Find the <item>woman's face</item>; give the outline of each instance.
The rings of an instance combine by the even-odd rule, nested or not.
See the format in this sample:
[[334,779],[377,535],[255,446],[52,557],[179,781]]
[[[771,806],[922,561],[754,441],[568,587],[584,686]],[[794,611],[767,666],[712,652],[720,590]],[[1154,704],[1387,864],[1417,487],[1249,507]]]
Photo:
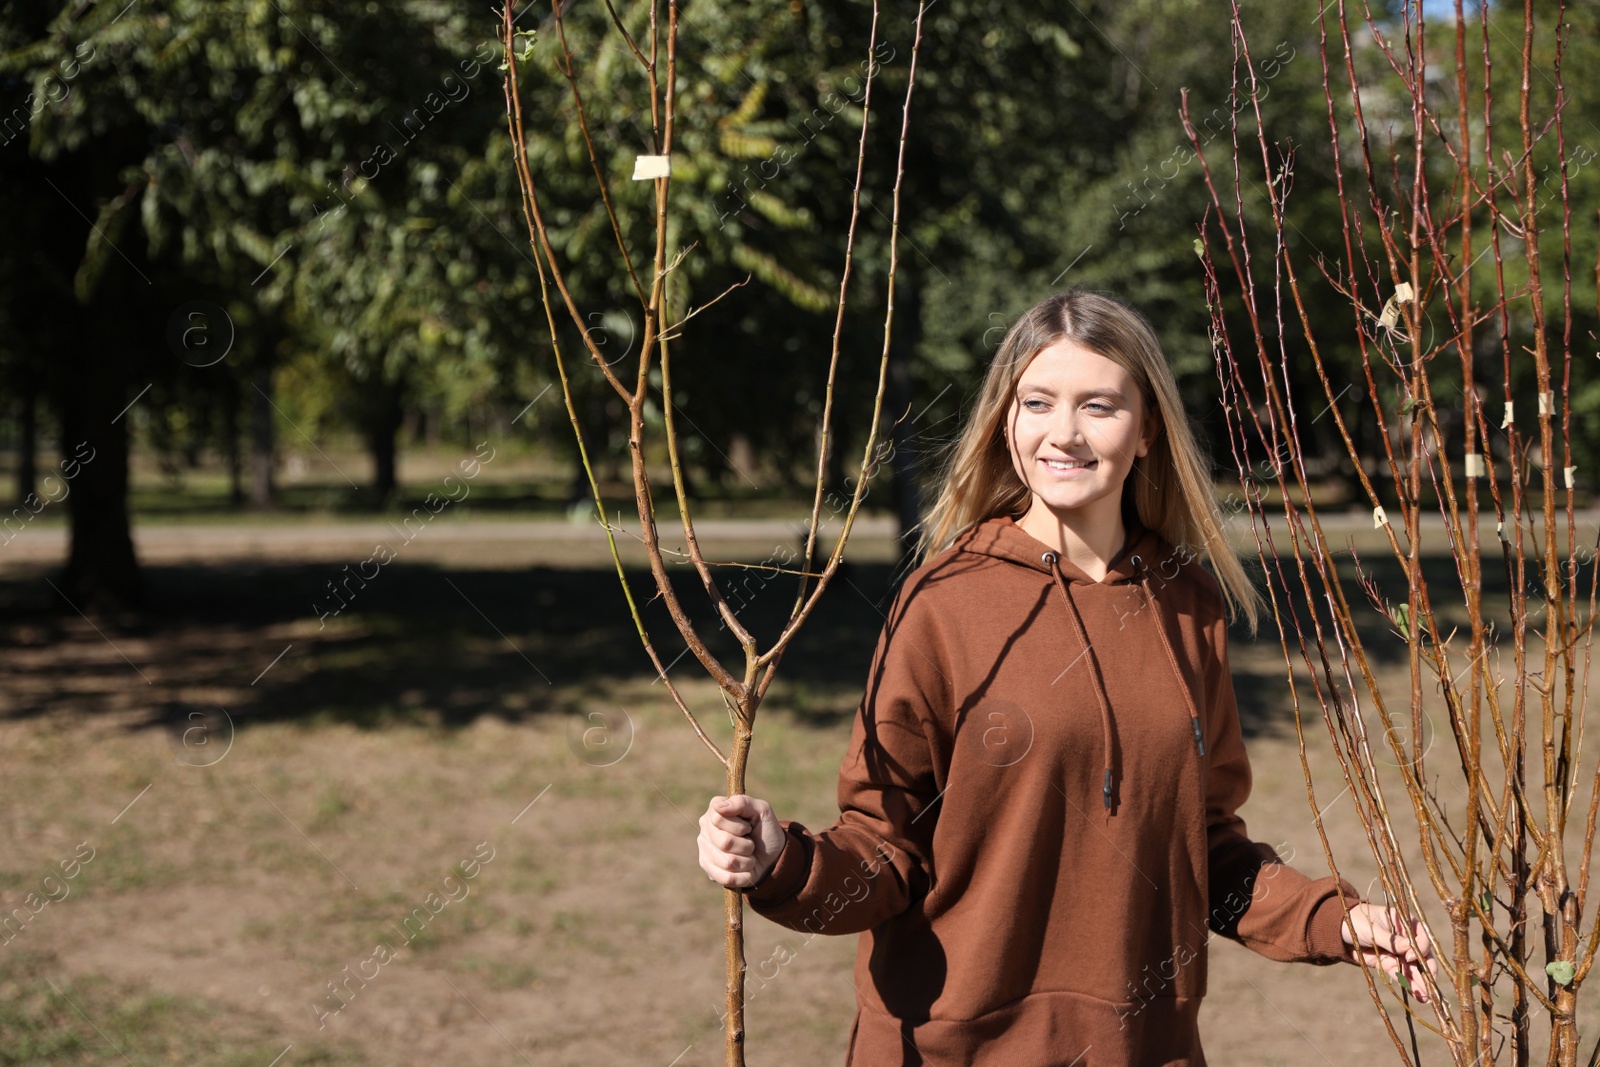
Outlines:
[[1042,506],[1061,519],[1113,518],[1120,513],[1121,490],[1135,459],[1146,454],[1158,428],[1158,420],[1144,412],[1140,392],[1132,376],[1117,363],[1064,338],[1038,351],[1022,374],[1007,412],[1008,446],[1016,473],[1032,492],[1034,511]]

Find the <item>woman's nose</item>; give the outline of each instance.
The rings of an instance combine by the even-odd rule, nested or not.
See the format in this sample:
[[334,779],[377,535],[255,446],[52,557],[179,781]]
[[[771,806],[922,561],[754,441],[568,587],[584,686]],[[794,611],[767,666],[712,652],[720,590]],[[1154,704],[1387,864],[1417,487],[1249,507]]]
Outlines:
[[1051,430],[1051,439],[1059,445],[1081,444],[1084,439],[1075,413],[1070,410],[1064,410],[1052,421]]

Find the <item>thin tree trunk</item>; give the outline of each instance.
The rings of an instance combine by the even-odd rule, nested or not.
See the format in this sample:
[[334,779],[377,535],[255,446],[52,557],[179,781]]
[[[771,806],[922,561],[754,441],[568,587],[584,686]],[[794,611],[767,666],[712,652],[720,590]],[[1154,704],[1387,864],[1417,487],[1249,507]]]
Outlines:
[[72,475],[68,497],[70,537],[69,557],[57,587],[77,610],[137,608],[144,603],[144,585],[131,538],[128,502],[128,402],[128,357],[113,346],[97,344],[92,331],[64,361],[70,368],[62,378],[59,405],[62,417],[61,450],[63,473]]
[[[825,467],[824,490],[835,499],[847,499],[851,493],[844,488],[845,472],[845,454],[848,438],[848,424],[847,409],[843,404],[835,412],[834,424],[830,432]],[[820,443],[820,426],[818,435]]]
[[396,429],[387,430],[380,428],[374,430],[370,441],[374,464],[374,491],[377,502],[380,506],[389,500],[397,488],[397,454]]
[[268,509],[276,506],[276,494],[274,480],[275,450],[275,412],[272,401],[273,385],[273,360],[271,351],[264,351],[259,354],[251,369],[251,388],[248,393],[250,404],[250,503],[253,508]]
[[892,451],[889,462],[893,477],[894,506],[898,519],[897,537],[901,567],[897,572],[902,574],[917,550],[914,529],[921,520],[922,502],[917,479],[919,468],[915,424],[919,413],[912,410],[914,392],[911,367],[921,337],[920,284],[916,274],[905,272],[900,277],[897,294],[899,329],[893,335],[889,353],[888,407],[895,421],[891,427]]
[[25,363],[21,371],[19,384],[18,437],[16,452],[16,501],[25,502],[37,489],[37,421],[38,386],[37,379],[30,366]]
[[245,503],[244,466],[240,437],[240,416],[241,398],[235,385],[234,380],[230,379],[224,415],[224,453],[229,476],[229,506],[238,510]]
[[[724,1029],[725,1045],[725,1064],[743,1065],[746,1034],[744,1023],[744,988],[747,965],[744,949],[743,908],[743,893],[734,889],[724,889],[725,917],[725,985],[726,1017]],[[736,718],[733,748],[727,769],[726,786],[729,797],[744,793],[749,750],[753,737],[749,721],[752,710],[746,705]]]
[[404,420],[404,382],[392,382],[384,385],[380,390],[378,404],[369,427],[368,439],[374,462],[374,490],[379,507],[391,498],[398,486],[397,473],[398,435]]

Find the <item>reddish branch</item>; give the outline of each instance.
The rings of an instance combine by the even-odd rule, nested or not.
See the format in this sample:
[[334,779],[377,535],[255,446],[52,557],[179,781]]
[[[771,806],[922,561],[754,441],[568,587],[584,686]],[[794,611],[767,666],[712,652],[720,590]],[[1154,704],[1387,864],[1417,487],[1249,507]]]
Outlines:
[[[1201,227],[1213,349],[1233,456],[1248,505],[1300,731],[1301,692],[1291,645],[1297,648],[1389,902],[1406,916],[1424,919],[1424,890],[1444,910],[1451,936],[1433,938],[1445,959],[1424,1017],[1405,994],[1367,974],[1375,1006],[1399,994],[1412,1038],[1409,1049],[1384,1012],[1385,1025],[1402,1059],[1419,1058],[1415,1026],[1436,1033],[1458,1065],[1530,1061],[1534,1013],[1550,1025],[1546,1063],[1577,1067],[1580,1061],[1576,998],[1600,948],[1600,923],[1581,928],[1600,799],[1600,767],[1593,775],[1575,887],[1569,879],[1568,814],[1584,779],[1577,772],[1600,568],[1580,555],[1573,488],[1556,468],[1572,468],[1572,208],[1563,120],[1565,28],[1559,8],[1553,27],[1540,27],[1530,0],[1521,11],[1514,112],[1519,143],[1514,157],[1493,144],[1498,78],[1492,64],[1490,19],[1515,18],[1503,9],[1479,8],[1479,56],[1469,54],[1470,13],[1457,1],[1453,43],[1455,101],[1429,77],[1428,28],[1416,4],[1407,4],[1395,36],[1364,2],[1356,26],[1342,1],[1320,23],[1319,52],[1343,255],[1307,262],[1291,244],[1294,159],[1273,142],[1240,10],[1234,5],[1235,95],[1230,156],[1207,159],[1184,102],[1183,116],[1212,205]],[[1314,499],[1299,415],[1324,403],[1357,482],[1406,584],[1402,596],[1387,596],[1357,567],[1358,584],[1406,648],[1407,686],[1380,685]],[[1514,419],[1492,428],[1483,391],[1497,386],[1511,409],[1513,356],[1530,361],[1539,396],[1536,438],[1525,438]],[[1436,509],[1455,576],[1464,625],[1445,624],[1423,565],[1429,537],[1423,511]],[[1478,513],[1486,485],[1509,592],[1503,605],[1484,598]],[[1448,775],[1423,745],[1425,708],[1438,692],[1453,749]],[[1538,115],[1532,84],[1540,29],[1554,44],[1554,102]],[[1366,387],[1365,404],[1344,402],[1334,386],[1350,377],[1331,361],[1336,348],[1352,355]],[[1376,425],[1382,444],[1380,473],[1369,472],[1351,426],[1361,416]],[[1546,293],[1543,237],[1560,226],[1561,294]],[[1560,179],[1556,203],[1542,202],[1536,157],[1553,149]],[[1308,799],[1332,870],[1338,871],[1300,732]],[[1379,147],[1368,133],[1403,107],[1410,137]],[[1483,380],[1475,355],[1484,326],[1500,353],[1499,374]],[[1334,300],[1349,310],[1348,328],[1334,333],[1310,312]],[[1276,538],[1259,481],[1275,481],[1286,531]],[[1321,395],[1296,397],[1295,365],[1313,369]],[[1465,796],[1464,818],[1440,802],[1446,775]],[[1260,447],[1272,454],[1271,479],[1258,479],[1251,456]],[[1448,366],[1462,389],[1460,419],[1451,417]],[[1391,762],[1375,759],[1369,726],[1383,731]],[[1525,282],[1508,283],[1509,249],[1516,248]],[[1353,135],[1358,163],[1347,176],[1345,140]],[[1502,678],[1498,653],[1509,642],[1512,674]],[[1449,330],[1433,336],[1430,315],[1441,311]],[[1488,754],[1481,743],[1485,716],[1496,740]],[[1586,615],[1579,571],[1590,566]],[[1408,817],[1389,804],[1391,794],[1409,803]],[[1254,129],[1242,132],[1242,99]]]

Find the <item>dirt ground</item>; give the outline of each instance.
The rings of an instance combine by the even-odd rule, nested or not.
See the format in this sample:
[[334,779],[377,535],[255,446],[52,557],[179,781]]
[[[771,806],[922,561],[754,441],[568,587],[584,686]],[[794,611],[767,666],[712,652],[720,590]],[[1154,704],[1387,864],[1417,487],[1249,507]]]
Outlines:
[[[194,527],[141,530],[154,607],[146,619],[96,623],[49,608],[50,530],[0,560],[0,841],[0,907],[30,917],[0,948],[0,1065],[135,1063],[479,1065],[638,1063],[672,1067],[721,1063],[721,899],[694,862],[695,820],[721,776],[652,676],[601,542],[482,522],[427,530],[334,613],[326,588],[373,555],[375,531],[359,524],[306,535],[224,537]],[[821,827],[835,818],[834,780],[893,576],[888,541],[870,530],[851,539],[851,564],[784,662],[760,722],[749,787],[787,816]],[[1281,965],[1214,938],[1202,1034],[1213,1065],[1358,1064],[1399,1061],[1359,968]],[[749,928],[749,1060],[756,1064],[841,1063],[853,1012],[853,937],[809,939],[753,918]],[[1311,875],[1328,873],[1308,801],[1277,640],[1269,622],[1259,642],[1236,639],[1231,654],[1256,778],[1247,825]],[[1341,873],[1365,887],[1375,872],[1319,719],[1308,721],[1307,753]],[[793,598],[790,584],[756,582],[748,600],[757,631],[770,640]],[[732,527],[706,554],[755,562],[770,557],[785,539]],[[672,672],[709,723],[721,720],[719,696],[689,657]],[[643,610],[667,660],[681,652],[658,601]],[[642,605],[655,591],[629,548],[629,575]],[[1442,1045],[1418,1024],[1423,1063],[1445,1063]],[[1382,679],[1404,691],[1403,667],[1391,663]],[[1397,1001],[1384,998],[1399,1035],[1408,1035]]]

